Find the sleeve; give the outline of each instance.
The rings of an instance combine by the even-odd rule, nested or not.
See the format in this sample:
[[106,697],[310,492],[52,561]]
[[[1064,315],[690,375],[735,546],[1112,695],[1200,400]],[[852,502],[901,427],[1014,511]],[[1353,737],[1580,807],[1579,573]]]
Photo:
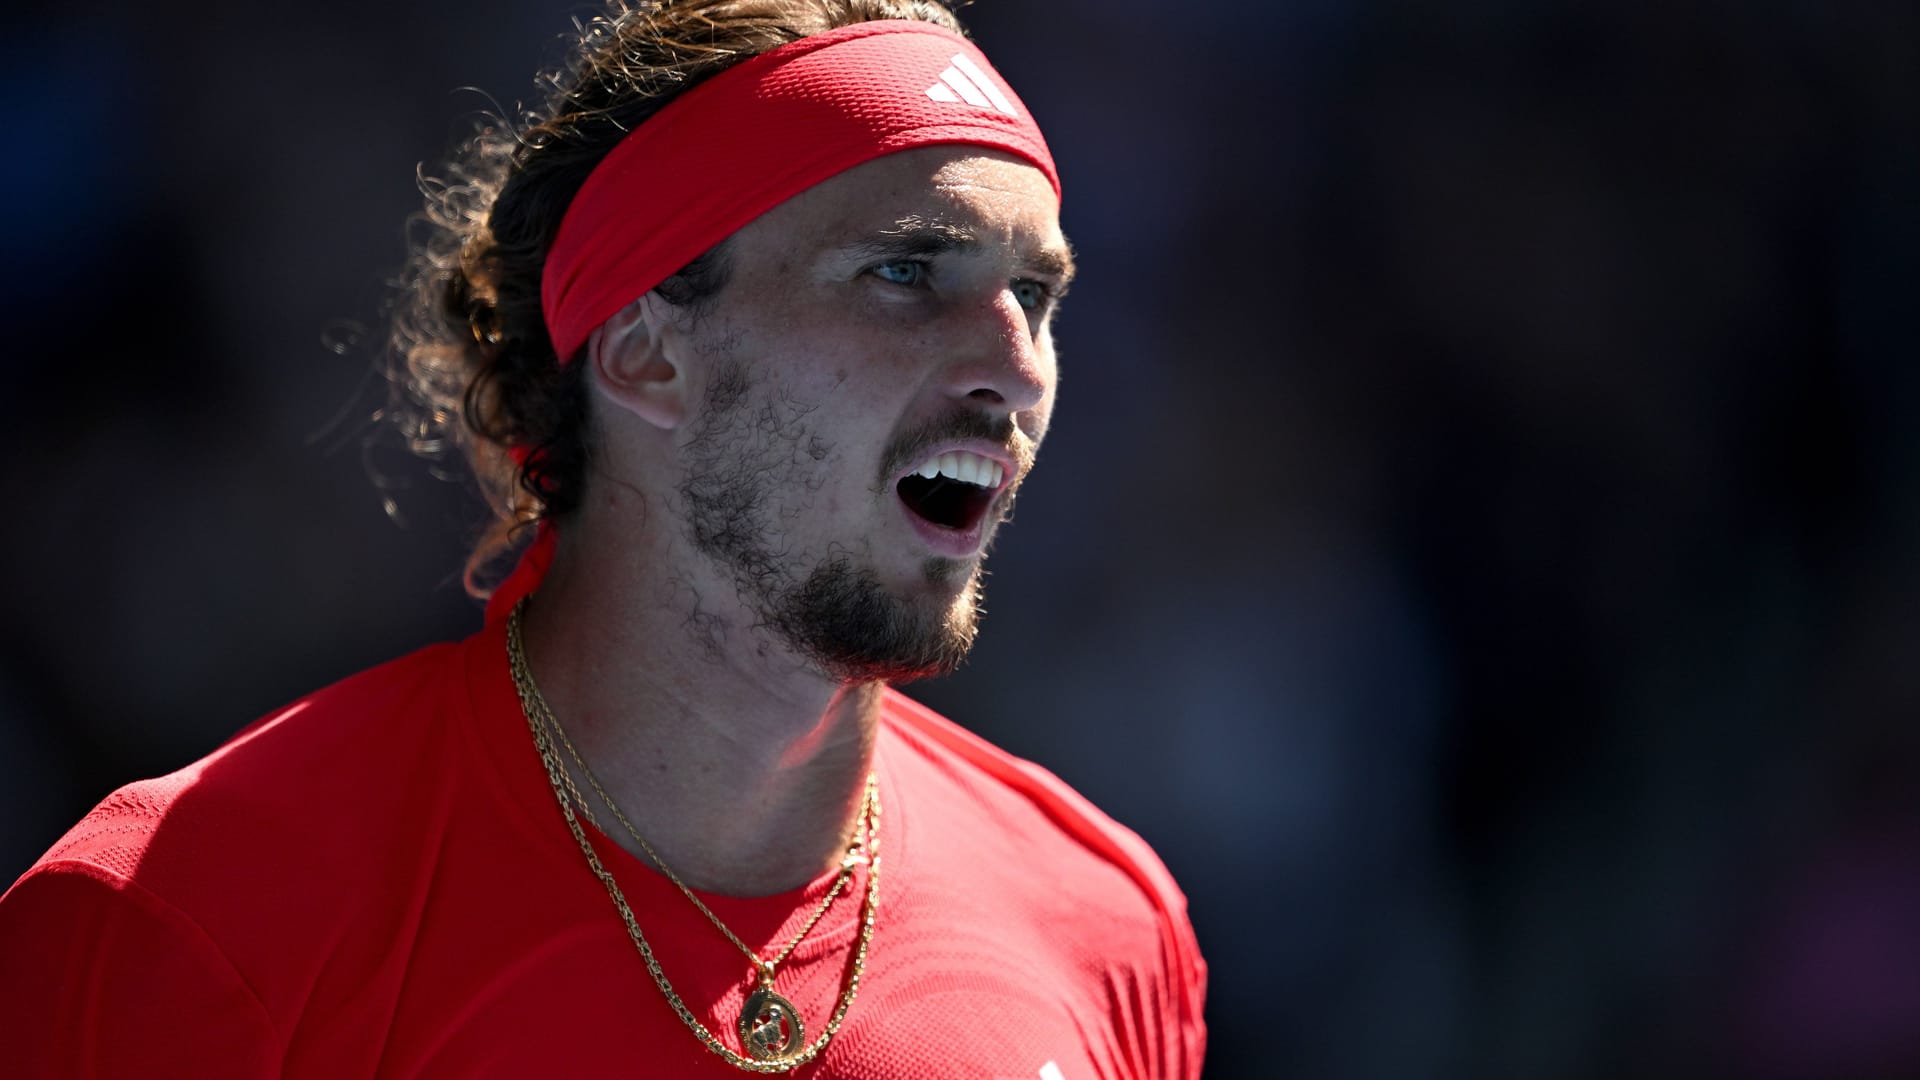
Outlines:
[[8,1047],[8,1075],[27,1078],[137,1077],[221,1080],[278,1076],[277,1042],[267,1010],[219,948],[190,917],[136,883],[84,862],[58,862],[36,866],[0,899],[0,1046]]

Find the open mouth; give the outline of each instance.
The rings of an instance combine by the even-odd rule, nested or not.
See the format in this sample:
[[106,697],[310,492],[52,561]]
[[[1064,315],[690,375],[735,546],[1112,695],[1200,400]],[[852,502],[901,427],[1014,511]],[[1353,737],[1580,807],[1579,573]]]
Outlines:
[[938,455],[898,482],[896,489],[903,502],[915,515],[937,526],[962,532],[971,531],[983,521],[1004,476],[1003,467],[997,462],[962,450]]

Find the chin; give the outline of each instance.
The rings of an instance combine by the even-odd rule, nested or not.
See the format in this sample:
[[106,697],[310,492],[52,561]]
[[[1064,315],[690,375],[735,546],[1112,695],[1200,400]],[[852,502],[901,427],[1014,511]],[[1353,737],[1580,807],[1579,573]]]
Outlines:
[[871,569],[857,567],[844,557],[822,564],[782,601],[770,624],[829,676],[840,681],[900,683],[952,673],[967,659],[977,635],[980,613],[980,570],[972,560],[930,558],[922,567],[924,582],[938,588],[907,597],[887,588]]

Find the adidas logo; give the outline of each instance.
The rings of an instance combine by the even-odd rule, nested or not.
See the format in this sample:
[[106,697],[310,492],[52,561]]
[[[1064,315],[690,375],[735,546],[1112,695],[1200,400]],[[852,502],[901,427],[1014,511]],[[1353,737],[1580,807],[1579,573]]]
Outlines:
[[963,101],[977,107],[994,109],[1008,116],[1017,117],[1017,113],[1011,102],[990,77],[964,54],[955,54],[951,59],[951,63],[941,72],[939,81],[925,91],[927,96],[936,101],[955,103]]

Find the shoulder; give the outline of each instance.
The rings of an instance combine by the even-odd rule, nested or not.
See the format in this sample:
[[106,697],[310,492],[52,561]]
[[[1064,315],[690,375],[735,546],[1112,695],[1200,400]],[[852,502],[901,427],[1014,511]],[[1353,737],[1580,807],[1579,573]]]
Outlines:
[[[1128,941],[1157,973],[1159,1010],[1183,1050],[1174,1057],[1197,1063],[1204,1047],[1203,1007],[1206,971],[1187,913],[1187,899],[1159,857],[1140,836],[1105,813],[1047,769],[1005,751],[915,701],[889,689],[883,708],[883,731],[916,771],[916,811],[935,804],[946,818],[940,852],[964,865],[964,873],[977,878],[988,865],[1006,865],[1027,881],[1044,881],[1046,888],[1029,892],[1031,912],[1057,939],[1091,935],[1087,948],[1104,953],[1103,965],[1119,960],[1109,951]],[[915,865],[924,865],[930,845],[917,820],[913,839]]]
[[1004,750],[902,694],[888,690],[884,713],[890,729],[922,759],[934,765],[973,799],[1002,806],[1009,803],[1030,807],[1054,825],[1065,839],[1124,872],[1158,908],[1185,920],[1185,898],[1159,858],[1136,833],[1111,818],[1052,772]]
[[247,727],[211,754],[171,774],[127,785],[104,798],[0,897],[0,947],[13,977],[0,993],[0,1035],[31,1030],[49,1076],[66,1054],[90,1053],[116,1075],[267,1075],[285,1041],[292,1010],[274,1005],[298,996],[300,957],[337,950],[357,906],[387,902],[375,878],[394,845],[408,843],[407,812],[435,782],[417,764],[443,718],[459,647],[443,644],[375,667],[294,702]]
[[346,842],[349,794],[380,800],[382,789],[397,791],[420,746],[438,724],[459,645],[441,644],[383,663],[300,699],[250,724],[213,752],[173,773],[133,783],[112,792],[42,856],[24,877],[83,868],[86,877],[137,883],[143,891],[179,904],[193,893],[227,884],[226,874],[273,873],[290,852],[325,865],[331,844]]

